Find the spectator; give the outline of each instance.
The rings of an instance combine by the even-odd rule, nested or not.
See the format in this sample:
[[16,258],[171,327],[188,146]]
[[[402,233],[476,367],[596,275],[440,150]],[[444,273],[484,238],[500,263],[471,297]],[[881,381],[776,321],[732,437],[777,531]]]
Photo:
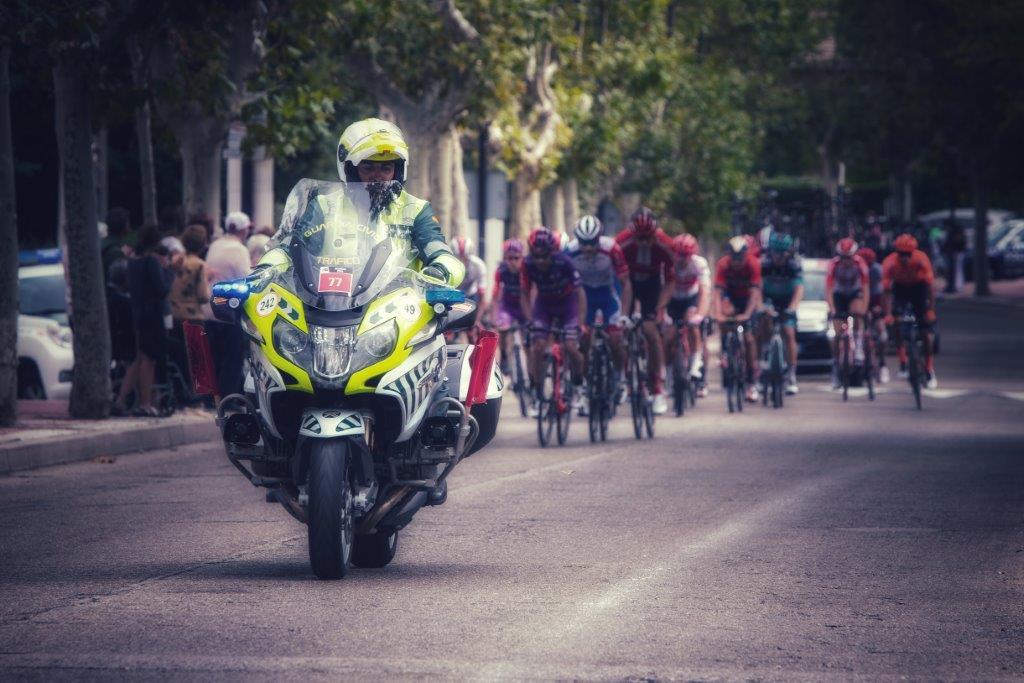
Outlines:
[[[189,225],[196,224],[202,225],[205,229],[207,234],[207,245],[211,244],[219,235],[215,236],[214,223],[212,217],[208,214],[197,214],[190,216],[189,221],[188,220]],[[205,258],[205,253],[202,257]]]
[[131,228],[130,215],[127,209],[120,207],[114,207],[109,210],[106,218],[107,236],[101,241],[101,256],[105,281],[109,282],[110,276],[110,269],[113,263],[120,260],[125,260],[130,250],[129,246]]
[[180,253],[184,254],[185,251],[180,239],[180,235],[183,229],[182,212],[179,206],[168,206],[161,209],[158,220],[161,237],[161,242],[168,250],[171,254]]
[[111,341],[111,358],[118,368],[124,370],[121,387],[118,393],[118,398],[112,406],[112,414],[116,416],[125,414],[125,402],[129,393],[137,385],[136,340],[132,308],[128,282],[128,257],[123,257],[113,261],[108,271],[108,277],[106,285],[106,298]]
[[946,265],[946,293],[956,293],[963,287],[963,259],[966,248],[966,235],[963,226],[954,220],[947,220],[943,243],[943,254]]
[[138,407],[132,414],[142,416],[154,416],[159,415],[153,405],[153,385],[157,366],[165,364],[167,352],[167,339],[163,321],[163,312],[170,287],[165,275],[169,262],[167,251],[160,243],[161,235],[159,227],[150,225],[140,230],[135,251],[136,257],[128,263],[128,288],[130,294],[137,348],[134,363],[134,383],[123,382],[114,410],[122,412],[128,395],[133,389],[138,399]]
[[206,272],[206,264],[199,255],[206,249],[207,234],[203,225],[192,224],[182,234],[181,239],[186,253],[176,270],[169,297],[173,320],[169,352],[171,359],[178,367],[186,378],[189,376],[183,323],[186,321],[199,322],[210,317],[207,313],[210,296],[210,287]]
[[266,246],[271,237],[261,232],[257,232],[247,239],[246,246],[250,255],[250,265],[254,268],[266,250]]
[[[251,226],[251,220],[244,212],[232,212],[225,220],[225,234],[211,244],[207,252],[206,260],[209,282],[216,282],[244,278],[251,269],[249,252],[245,245]],[[212,322],[208,327],[211,349],[216,365],[217,382],[222,396],[241,392],[243,384],[243,363],[246,347],[241,329],[236,325]]]

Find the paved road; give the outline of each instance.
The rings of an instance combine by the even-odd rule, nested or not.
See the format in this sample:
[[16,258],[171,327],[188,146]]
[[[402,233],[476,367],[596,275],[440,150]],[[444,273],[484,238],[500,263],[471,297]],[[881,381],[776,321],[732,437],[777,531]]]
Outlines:
[[637,443],[617,424],[610,444],[592,447],[578,429],[567,448],[538,451],[530,424],[508,415],[494,446],[463,464],[454,474],[448,504],[422,513],[402,535],[397,560],[386,570],[355,570],[344,582],[317,582],[308,571],[304,529],[237,475],[213,444],[55,468],[0,479],[0,678],[298,678],[385,677],[673,679],[814,679],[824,677],[1024,678],[1024,403],[1000,392],[1024,392],[1024,368],[1018,359],[1024,312],[950,304],[942,311],[945,348],[938,367],[944,389],[918,414],[903,387],[894,387],[873,405],[861,398],[849,404],[811,384],[781,413],[759,408],[729,417],[718,393],[681,420],[659,420],[657,441]]

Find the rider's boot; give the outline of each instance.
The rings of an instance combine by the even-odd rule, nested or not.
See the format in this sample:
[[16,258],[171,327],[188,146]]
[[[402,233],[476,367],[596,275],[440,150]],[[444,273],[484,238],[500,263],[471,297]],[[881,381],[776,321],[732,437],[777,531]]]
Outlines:
[[438,485],[428,491],[426,506],[438,506],[446,502],[448,490],[447,481],[443,481]]

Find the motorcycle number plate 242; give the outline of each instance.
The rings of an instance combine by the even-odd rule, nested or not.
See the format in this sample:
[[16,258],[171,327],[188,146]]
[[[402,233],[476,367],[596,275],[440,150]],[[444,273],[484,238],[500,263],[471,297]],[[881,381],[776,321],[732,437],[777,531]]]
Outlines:
[[352,273],[340,268],[328,267],[321,267],[319,275],[318,288],[318,293],[334,293],[350,295],[352,290],[353,277]]

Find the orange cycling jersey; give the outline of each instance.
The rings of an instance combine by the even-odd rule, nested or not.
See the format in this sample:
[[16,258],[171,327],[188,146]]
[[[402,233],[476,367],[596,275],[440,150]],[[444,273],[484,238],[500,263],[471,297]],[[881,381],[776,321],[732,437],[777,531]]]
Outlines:
[[890,290],[894,285],[902,286],[922,284],[933,285],[934,276],[930,260],[922,250],[914,250],[908,259],[901,259],[897,252],[889,254],[882,263],[882,285],[885,290]]

